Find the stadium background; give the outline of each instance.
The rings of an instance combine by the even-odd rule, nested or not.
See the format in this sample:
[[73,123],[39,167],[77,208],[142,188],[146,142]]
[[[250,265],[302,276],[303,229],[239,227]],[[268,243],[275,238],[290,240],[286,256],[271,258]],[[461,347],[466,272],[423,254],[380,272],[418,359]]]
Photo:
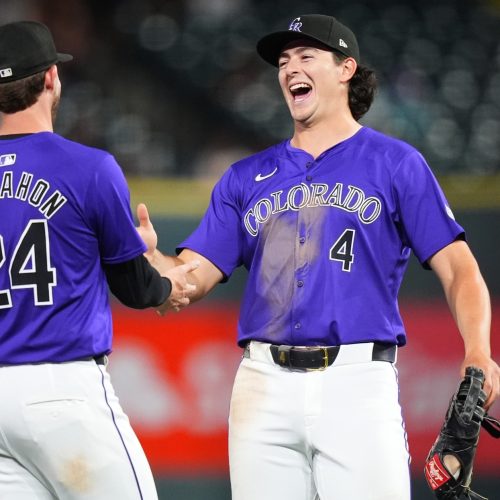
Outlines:
[[[28,18],[45,22],[53,31],[59,50],[74,54],[75,62],[61,67],[63,99],[55,131],[72,139],[111,151],[124,169],[131,191],[133,208],[140,200],[149,204],[163,251],[170,252],[195,226],[206,207],[213,184],[231,162],[290,135],[290,121],[281,99],[274,71],[255,56],[254,44],[261,34],[284,25],[299,13],[325,13],[337,16],[357,32],[363,61],[376,68],[380,83],[377,100],[362,123],[406,140],[421,150],[439,178],[458,220],[463,224],[492,294],[494,310],[492,337],[496,359],[500,354],[500,105],[500,2],[496,0],[328,0],[127,0],[0,0],[1,23]],[[113,302],[115,322],[115,348],[110,365],[116,389],[152,463],[162,500],[229,500],[226,442],[228,405],[233,377],[241,354],[235,344],[235,330],[245,271],[237,271],[228,284],[219,286],[210,297],[180,314],[159,318],[152,312],[133,312]],[[422,479],[423,460],[439,429],[450,397],[458,382],[457,372],[462,356],[461,343],[435,277],[412,261],[401,292],[401,306],[409,336],[409,343],[400,353],[401,398],[409,436],[415,500],[432,499]],[[488,434],[482,432],[475,470],[474,488],[492,500],[500,497],[500,448]],[[499,402],[491,413],[500,416]]]

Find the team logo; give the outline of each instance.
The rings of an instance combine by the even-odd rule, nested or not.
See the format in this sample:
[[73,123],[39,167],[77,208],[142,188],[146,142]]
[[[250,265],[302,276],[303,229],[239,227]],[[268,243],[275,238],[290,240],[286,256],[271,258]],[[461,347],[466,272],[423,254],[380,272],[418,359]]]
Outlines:
[[271,172],[267,174],[263,175],[260,173],[255,177],[255,181],[259,182],[271,177],[272,176],[277,172],[278,168],[279,167],[275,167],[275,169]]
[[299,32],[301,31],[302,23],[300,20],[300,17],[297,17],[299,18],[295,18],[290,24],[289,27],[289,31],[295,31]]
[[1,155],[0,158],[0,167],[4,167],[7,166],[12,165],[15,163],[16,159],[16,154],[9,154],[5,155]]
[[435,490],[440,487],[450,479],[450,476],[446,472],[437,454],[432,457],[432,458],[425,466],[425,474],[429,484],[433,490]]
[[339,43],[338,41],[339,46],[346,48],[348,48],[348,46],[346,42],[343,39],[339,39]]
[[4,69],[0,69],[0,78],[6,78],[12,76],[12,69],[10,68],[2,68]]

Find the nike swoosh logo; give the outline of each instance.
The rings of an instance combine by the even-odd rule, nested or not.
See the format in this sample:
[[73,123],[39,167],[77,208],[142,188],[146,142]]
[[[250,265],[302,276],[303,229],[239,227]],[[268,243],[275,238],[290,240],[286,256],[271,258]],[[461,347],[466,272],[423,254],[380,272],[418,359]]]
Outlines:
[[260,172],[255,178],[255,181],[259,182],[266,179],[271,177],[272,176],[277,172],[278,168],[276,166],[275,168],[271,173],[264,175],[263,176]]

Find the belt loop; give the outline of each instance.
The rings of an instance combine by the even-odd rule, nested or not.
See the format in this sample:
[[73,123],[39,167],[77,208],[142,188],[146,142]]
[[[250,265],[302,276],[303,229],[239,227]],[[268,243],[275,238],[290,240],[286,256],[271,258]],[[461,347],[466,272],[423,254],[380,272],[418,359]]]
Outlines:
[[322,368],[320,368],[324,370],[324,369],[328,368],[329,364],[328,350],[326,347],[322,347],[324,354],[324,364]]
[[291,365],[290,352],[293,346],[287,345],[280,345],[278,348],[278,361],[281,366],[285,366],[289,367],[293,366]]

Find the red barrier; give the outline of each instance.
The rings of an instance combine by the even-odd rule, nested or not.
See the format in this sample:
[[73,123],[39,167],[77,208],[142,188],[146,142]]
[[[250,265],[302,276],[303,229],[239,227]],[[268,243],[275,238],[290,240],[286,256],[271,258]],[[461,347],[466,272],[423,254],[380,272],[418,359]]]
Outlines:
[[[179,314],[172,313],[161,319],[152,311],[135,311],[114,305],[115,352],[111,356],[110,370],[115,387],[125,410],[129,416],[155,471],[159,473],[227,473],[227,420],[232,382],[242,352],[235,343],[238,304],[206,302],[194,305]],[[408,345],[399,351],[398,365],[403,410],[415,472],[423,470],[424,459],[442,424],[449,399],[459,383],[459,369],[463,354],[462,342],[445,303],[403,303],[402,310],[409,337]],[[480,439],[475,468],[476,473],[497,473],[500,468],[500,444],[483,431]],[[500,324],[493,323],[492,337],[493,353],[500,354]],[[500,314],[500,303],[495,305],[494,317]]]

